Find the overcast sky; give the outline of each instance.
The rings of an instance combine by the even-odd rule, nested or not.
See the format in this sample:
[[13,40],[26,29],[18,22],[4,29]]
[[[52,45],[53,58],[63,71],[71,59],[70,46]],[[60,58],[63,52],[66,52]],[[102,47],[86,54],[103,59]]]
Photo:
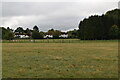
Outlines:
[[11,0],[11,2],[7,2],[7,0],[5,0],[2,4],[2,24],[1,26],[9,27],[15,29],[20,26],[24,28],[28,28],[32,29],[34,25],[37,25],[40,29],[42,31],[46,31],[52,28],[63,31],[65,31],[73,29],[78,28],[79,22],[85,18],[89,17],[91,15],[101,15],[108,11],[113,9],[118,8],[118,1],[120,0],[109,0],[105,1],[95,0],[91,0],[91,2],[87,0],[83,1],[71,0],[68,2],[69,1],[64,2],[64,1],[59,2],[55,1],[37,2],[38,1],[34,2],[30,1],[29,2],[26,0],[26,2],[15,2],[15,0]]

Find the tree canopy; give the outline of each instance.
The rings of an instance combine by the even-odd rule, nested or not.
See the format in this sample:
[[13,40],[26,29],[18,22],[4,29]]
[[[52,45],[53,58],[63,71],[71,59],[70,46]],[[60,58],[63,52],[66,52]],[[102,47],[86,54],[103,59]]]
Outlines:
[[[99,16],[97,15],[91,16],[87,19],[85,18],[82,22],[81,20],[79,26],[79,30],[78,34],[79,33],[78,35],[80,39],[85,40],[92,40],[99,39],[97,40],[106,39],[116,39],[119,37],[113,37],[113,35],[115,36],[117,35],[114,35],[115,33],[110,30],[112,29],[113,31],[113,28],[116,29],[118,30],[116,34],[117,34],[120,32],[119,28],[120,29],[119,21],[120,23],[120,17],[117,16],[120,16],[120,10],[118,9],[114,9],[116,10],[108,11],[105,15]],[[113,25],[115,25],[118,27],[116,28],[117,27],[114,28],[115,27],[112,28]]]
[[7,29],[3,27],[1,27],[2,31],[2,39],[10,40],[14,39],[14,35],[12,31],[11,30],[13,29],[7,28]]
[[35,25],[33,28],[33,31],[39,32],[39,28]]

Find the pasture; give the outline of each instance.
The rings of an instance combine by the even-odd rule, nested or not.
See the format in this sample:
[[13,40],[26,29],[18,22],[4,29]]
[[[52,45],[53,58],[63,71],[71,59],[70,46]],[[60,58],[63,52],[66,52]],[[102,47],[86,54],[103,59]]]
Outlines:
[[112,41],[113,40],[99,41],[80,41],[76,42],[76,41],[71,42],[67,41],[63,43],[60,42],[56,40],[56,42],[50,42],[49,40],[49,44],[47,41],[42,43],[42,40],[41,42],[39,41],[34,43],[30,42],[6,42],[4,41],[2,45],[3,46],[2,49],[3,69],[3,78],[28,78],[117,78],[118,76],[118,43],[116,40]]

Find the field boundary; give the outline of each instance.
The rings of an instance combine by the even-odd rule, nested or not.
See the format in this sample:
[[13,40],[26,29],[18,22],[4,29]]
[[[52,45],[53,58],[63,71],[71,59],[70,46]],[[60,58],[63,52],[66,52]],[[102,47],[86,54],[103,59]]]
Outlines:
[[108,42],[118,42],[118,40],[87,40],[73,39],[21,39],[19,40],[3,40],[0,42],[5,43],[76,43],[89,42],[105,42],[103,41]]

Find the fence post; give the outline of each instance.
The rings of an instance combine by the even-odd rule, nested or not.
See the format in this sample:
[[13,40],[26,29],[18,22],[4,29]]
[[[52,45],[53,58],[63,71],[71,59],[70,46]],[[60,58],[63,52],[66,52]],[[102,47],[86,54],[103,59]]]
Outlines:
[[33,39],[34,44],[35,43],[35,39]]
[[70,39],[69,42],[70,44]]

